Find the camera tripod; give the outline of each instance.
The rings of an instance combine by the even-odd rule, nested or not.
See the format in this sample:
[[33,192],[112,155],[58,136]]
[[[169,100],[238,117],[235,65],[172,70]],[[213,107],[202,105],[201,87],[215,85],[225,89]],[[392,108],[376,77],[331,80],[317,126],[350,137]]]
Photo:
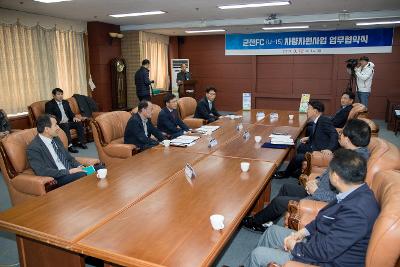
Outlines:
[[[357,85],[356,76],[354,72],[354,70],[352,70],[350,75],[346,89],[346,90],[351,92],[355,92],[357,88]],[[354,88],[354,91],[353,90]]]

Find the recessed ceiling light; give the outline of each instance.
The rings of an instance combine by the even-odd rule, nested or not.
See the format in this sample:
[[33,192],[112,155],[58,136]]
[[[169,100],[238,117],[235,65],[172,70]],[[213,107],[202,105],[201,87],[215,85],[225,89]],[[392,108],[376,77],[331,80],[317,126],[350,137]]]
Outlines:
[[261,28],[264,30],[276,30],[293,29],[307,29],[310,27],[307,25],[301,25],[299,26],[285,26],[271,27],[267,27]]
[[378,25],[383,25],[394,24],[398,24],[400,23],[400,19],[399,21],[388,21],[372,22],[362,22],[356,23],[357,26],[361,26]]
[[53,3],[62,2],[73,1],[71,0],[33,0],[37,2],[48,3]]
[[232,9],[251,8],[261,7],[280,6],[289,5],[292,3],[289,1],[278,1],[274,2],[257,3],[249,4],[242,4],[232,5],[218,6],[219,9]]
[[109,16],[118,18],[125,17],[133,17],[140,16],[155,15],[164,14],[167,12],[161,11],[150,11],[146,12],[130,13],[125,14],[121,14],[109,15]]
[[213,29],[209,30],[190,30],[184,31],[187,33],[203,33],[218,32],[225,32],[225,29]]

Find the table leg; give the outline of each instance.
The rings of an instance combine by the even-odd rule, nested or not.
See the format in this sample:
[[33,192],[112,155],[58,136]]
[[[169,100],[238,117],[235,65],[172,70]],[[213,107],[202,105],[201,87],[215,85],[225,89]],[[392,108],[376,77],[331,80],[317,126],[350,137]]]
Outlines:
[[69,267],[85,267],[84,257],[82,255],[53,246],[49,244],[44,243],[20,236],[17,236],[17,244],[19,253],[20,263],[20,267],[41,267],[46,266]]

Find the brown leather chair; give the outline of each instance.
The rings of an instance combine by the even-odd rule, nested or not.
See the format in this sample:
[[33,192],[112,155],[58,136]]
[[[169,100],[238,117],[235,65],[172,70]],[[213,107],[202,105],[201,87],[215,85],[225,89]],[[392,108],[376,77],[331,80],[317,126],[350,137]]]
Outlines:
[[107,166],[121,161],[137,153],[137,149],[135,145],[129,144],[124,144],[124,134],[127,123],[131,116],[131,112],[121,111],[115,111],[109,112],[100,115],[93,120],[91,124],[95,143],[101,161],[105,163]]
[[[372,184],[376,173],[388,170],[400,170],[400,151],[398,147],[384,139],[373,137],[368,147],[370,152],[370,157],[367,166],[367,173],[365,181],[368,185]],[[305,225],[313,219],[322,207],[327,203],[310,200],[304,200],[304,199],[299,202],[295,201],[291,201],[288,208],[289,214],[288,222],[289,226],[296,229]],[[307,179],[315,179],[319,174],[312,173]]]
[[206,123],[206,121],[202,119],[197,118],[193,118],[196,109],[197,103],[195,99],[191,97],[183,97],[178,99],[178,112],[181,118],[186,125],[190,128],[195,129],[200,127]]
[[29,106],[28,107],[28,112],[31,125],[31,127],[35,127],[36,126],[36,122],[39,116],[45,113],[45,105],[48,100],[41,100],[43,101],[38,101],[33,103]]
[[365,118],[368,116],[368,112],[366,107],[363,104],[359,103],[355,103],[354,102],[353,107],[349,113],[347,121],[348,120],[358,118]]
[[[374,178],[370,186],[380,206],[380,213],[374,225],[368,247],[366,258],[365,266],[370,267],[382,266],[389,267],[400,266],[400,171],[388,170],[376,173]],[[313,266],[296,262],[290,261],[283,266],[288,267],[300,267]],[[280,266],[278,265],[270,265],[273,266]]]
[[[156,104],[152,104],[153,106],[152,116],[151,121],[154,126],[157,127],[158,117],[161,110],[161,108],[160,106]],[[138,112],[138,108],[136,107],[129,112],[132,114],[134,114]]]
[[[27,158],[26,149],[38,132],[33,128],[15,132],[10,134],[1,140],[0,147],[1,158],[0,161],[1,170],[11,198],[12,204],[14,205],[37,196],[43,195],[54,188],[52,185],[54,178],[35,175],[33,171],[30,167]],[[99,159],[87,158],[82,158],[76,157],[77,160],[83,164],[88,165],[92,165],[99,162]],[[65,134],[61,129],[59,132],[59,136],[66,148],[67,146],[67,139]]]

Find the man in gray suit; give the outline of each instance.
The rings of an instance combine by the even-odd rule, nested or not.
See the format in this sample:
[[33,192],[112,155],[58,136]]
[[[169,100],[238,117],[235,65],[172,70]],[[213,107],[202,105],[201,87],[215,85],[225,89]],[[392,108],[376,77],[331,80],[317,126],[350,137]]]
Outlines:
[[37,128],[38,134],[27,148],[27,154],[29,163],[36,175],[53,177],[57,181],[58,187],[74,181],[82,177],[86,176],[86,172],[83,170],[83,166],[71,156],[69,152],[65,148],[57,133],[60,129],[54,116],[46,114],[39,117],[37,121]]

